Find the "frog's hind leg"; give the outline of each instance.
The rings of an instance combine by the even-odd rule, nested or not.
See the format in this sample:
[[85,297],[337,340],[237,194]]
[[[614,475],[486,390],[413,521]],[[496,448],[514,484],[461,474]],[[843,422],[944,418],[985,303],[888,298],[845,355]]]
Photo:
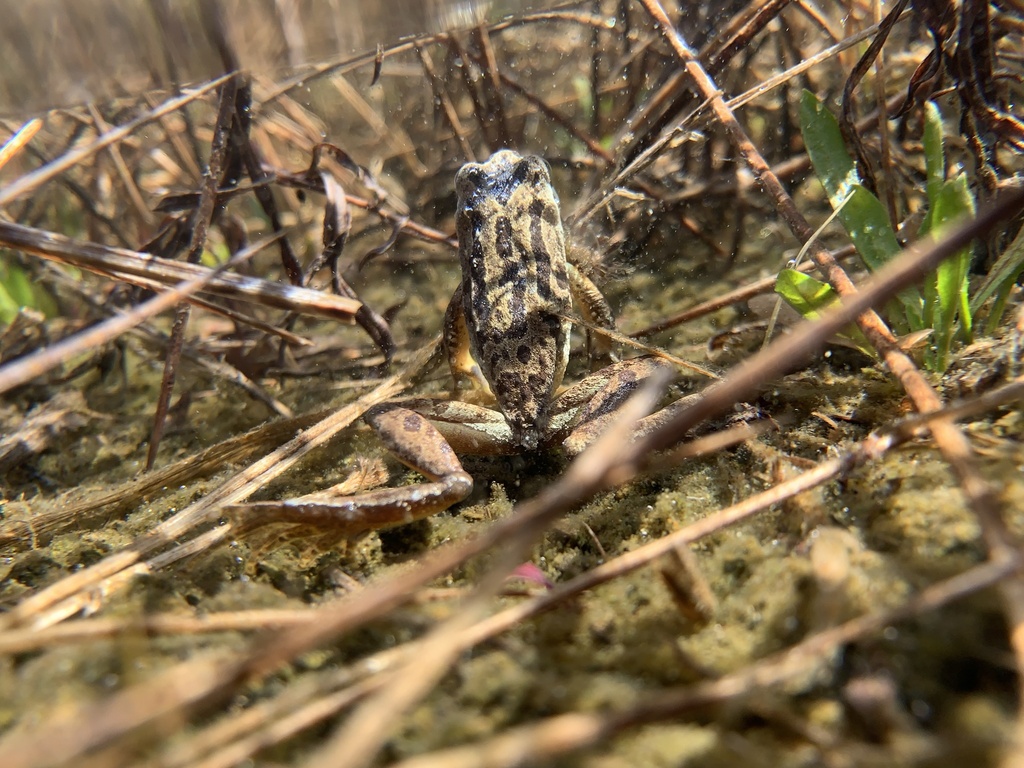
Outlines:
[[[609,305],[597,286],[573,264],[569,264],[567,268],[571,294],[578,312],[584,321],[594,329],[615,329],[613,316]],[[587,329],[587,347],[592,371],[596,372],[614,361],[611,339],[597,330]]]
[[445,312],[443,328],[444,345],[454,383],[453,395],[457,399],[477,403],[494,403],[494,397],[477,361],[472,356],[468,329],[463,304],[463,290],[460,284],[454,293]]
[[260,524],[281,522],[305,524],[350,537],[371,530],[400,525],[438,513],[467,497],[473,489],[472,478],[463,468],[452,448],[441,434],[424,416],[409,409],[393,405],[384,405],[370,410],[365,418],[395,457],[428,478],[429,482],[332,498],[298,499],[247,504],[241,506]]
[[[645,380],[659,370],[673,367],[668,361],[652,356],[645,356],[615,363],[589,376],[560,394],[553,404],[552,423],[557,426],[553,434],[553,442],[560,442],[567,455],[576,456],[598,437],[617,416],[619,408],[641,385]],[[634,433],[634,437],[652,428],[649,419],[654,419],[656,413],[637,423]]]

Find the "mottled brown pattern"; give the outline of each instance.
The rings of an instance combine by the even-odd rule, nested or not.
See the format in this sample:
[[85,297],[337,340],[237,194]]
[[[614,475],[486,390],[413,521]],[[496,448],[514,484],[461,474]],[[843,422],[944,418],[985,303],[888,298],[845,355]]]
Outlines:
[[[368,491],[352,497],[258,503],[261,515],[279,522],[310,522],[353,536],[366,530],[397,525],[432,515],[468,497],[474,484],[455,454],[508,455],[559,444],[570,457],[578,454],[597,438],[638,383],[669,363],[651,357],[633,359],[603,368],[561,393],[557,392],[567,363],[571,304],[573,300],[589,325],[612,327],[611,311],[598,290],[587,277],[567,264],[558,203],[544,161],[502,150],[484,164],[467,164],[456,177],[459,206],[457,218],[463,279],[446,310],[444,340],[457,394],[456,400],[414,400],[382,404],[367,411],[366,420],[393,456],[422,474],[429,482],[399,488]],[[610,359],[607,340],[590,344],[591,359]],[[640,423],[638,431],[661,418],[657,413]]]
[[463,276],[461,289],[471,354],[475,358],[518,442],[525,448],[535,448],[546,427],[548,406],[562,380],[568,356],[569,322],[563,318],[572,311],[559,204],[545,162],[506,149],[493,155],[485,164],[467,163],[455,178],[459,201],[456,218]]

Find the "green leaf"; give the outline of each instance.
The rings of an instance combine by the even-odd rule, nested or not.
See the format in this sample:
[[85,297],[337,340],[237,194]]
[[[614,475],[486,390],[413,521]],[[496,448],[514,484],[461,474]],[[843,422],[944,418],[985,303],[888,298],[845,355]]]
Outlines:
[[227,262],[232,257],[226,243],[220,242],[221,243],[208,244],[204,250],[200,258],[200,263],[206,267],[215,268]]
[[830,285],[797,270],[791,269],[783,269],[778,275],[775,287],[775,291],[803,317],[811,320],[818,319],[824,311],[837,302],[839,298]]
[[[827,310],[838,302],[839,298],[830,285],[797,270],[784,268],[778,275],[774,290],[803,317],[809,320],[816,320]],[[839,334],[869,356],[876,357],[875,352],[860,330],[852,324]]]
[[[895,233],[891,227],[883,204],[865,188],[858,184],[853,187],[850,199],[838,215],[862,259],[872,272],[878,271],[902,250]],[[919,290],[914,287],[902,290],[897,296],[902,315],[894,308],[890,309],[890,319],[900,333],[905,333],[907,327],[915,332],[926,327],[924,301]]]
[[839,215],[864,262],[872,272],[878,271],[901,251],[901,247],[890,225],[886,211],[881,201],[859,183],[852,187],[852,195]]
[[35,287],[24,271],[18,266],[11,264],[7,266],[7,273],[4,281],[6,290],[11,298],[20,306],[35,307]]
[[[901,248],[882,203],[860,183],[853,160],[847,152],[837,120],[812,93],[805,91],[802,97],[800,113],[803,138],[814,169],[833,207],[861,257],[870,270],[876,271],[898,254]],[[900,322],[900,314],[892,313],[891,320],[899,332],[924,328],[924,302],[918,290],[911,288],[901,292],[898,296],[905,322]]]
[[12,321],[19,311],[19,304],[9,295],[2,281],[0,283],[0,323],[7,325]]
[[945,164],[943,144],[943,129],[941,115],[935,103],[928,100],[925,104],[924,117],[923,146],[926,166],[927,192],[930,203],[934,206],[936,196],[945,180]]
[[0,255],[0,321],[6,323],[11,321],[21,307],[28,307],[41,311],[46,317],[55,317],[58,313],[58,308],[53,298],[44,286],[34,281],[26,271],[16,264]]
[[[959,327],[965,338],[969,340],[972,328],[971,313],[968,298],[968,276],[972,249],[968,246],[942,262],[935,273],[935,304],[930,313],[935,334],[934,370],[945,371],[949,353],[959,318]],[[951,224],[974,213],[974,202],[967,185],[966,177],[962,174],[953,179],[943,182],[937,192],[930,212],[933,232],[936,237],[941,237],[941,232]]]
[[59,308],[56,301],[50,291],[44,285],[37,283],[33,283],[33,293],[34,297],[32,307],[41,312],[48,318],[56,318],[60,313]]
[[986,333],[992,333],[998,325],[1008,298],[1018,277],[1024,270],[1024,229],[1022,229],[991,268],[984,281],[970,301],[970,307],[973,313],[977,313],[981,306],[995,293],[996,299],[985,323]]
[[834,209],[838,207],[860,180],[853,160],[847,151],[837,120],[827,108],[810,92],[805,90],[802,94],[800,108],[800,120],[803,139],[816,174]]

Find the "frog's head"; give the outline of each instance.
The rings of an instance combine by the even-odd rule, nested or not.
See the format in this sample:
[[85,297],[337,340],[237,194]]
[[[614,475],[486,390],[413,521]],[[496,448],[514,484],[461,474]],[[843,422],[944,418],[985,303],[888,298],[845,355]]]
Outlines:
[[499,150],[483,163],[467,163],[460,168],[455,178],[455,188],[458,199],[458,215],[480,210],[481,206],[503,208],[515,197],[525,194],[532,198],[539,197],[557,207],[558,199],[551,182],[550,169],[545,159],[535,156],[523,156],[514,150]]

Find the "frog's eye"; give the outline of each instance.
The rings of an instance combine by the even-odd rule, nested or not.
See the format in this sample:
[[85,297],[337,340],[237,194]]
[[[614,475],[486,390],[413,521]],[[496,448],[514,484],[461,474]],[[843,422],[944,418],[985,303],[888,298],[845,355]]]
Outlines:
[[546,161],[542,158],[537,156],[531,156],[523,159],[515,170],[514,177],[518,183],[527,182],[535,186],[550,185],[550,168]]
[[485,173],[479,164],[471,163],[463,166],[456,175],[455,185],[457,193],[460,197],[465,197],[481,186],[485,177]]
[[547,161],[543,158],[538,156],[533,158],[531,164],[531,181],[536,186],[551,186],[551,168]]

